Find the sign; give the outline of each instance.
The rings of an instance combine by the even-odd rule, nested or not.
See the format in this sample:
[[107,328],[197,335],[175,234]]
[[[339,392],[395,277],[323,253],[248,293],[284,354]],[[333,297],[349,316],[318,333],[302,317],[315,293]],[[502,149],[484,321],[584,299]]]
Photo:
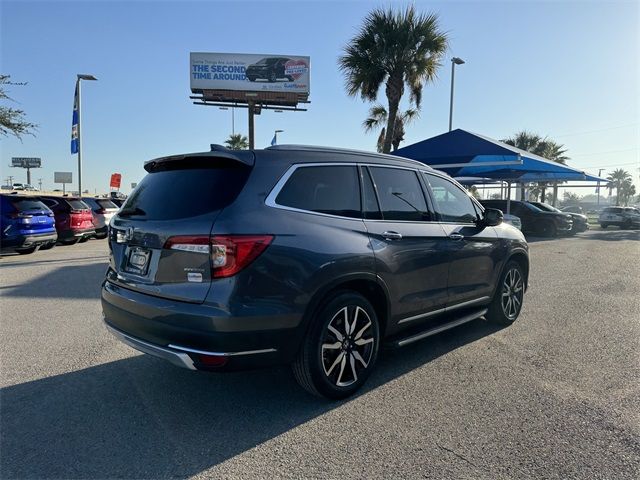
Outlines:
[[113,173],[111,176],[110,183],[110,187],[113,188],[119,189],[121,185],[121,174],[119,173]]
[[37,157],[12,157],[12,167],[31,168],[41,168],[41,158]]
[[71,184],[72,182],[72,172],[54,172],[54,183]]
[[190,84],[192,93],[201,93],[205,90],[228,90],[250,92],[288,92],[308,96],[310,85],[310,56],[215,53],[191,52],[190,57]]

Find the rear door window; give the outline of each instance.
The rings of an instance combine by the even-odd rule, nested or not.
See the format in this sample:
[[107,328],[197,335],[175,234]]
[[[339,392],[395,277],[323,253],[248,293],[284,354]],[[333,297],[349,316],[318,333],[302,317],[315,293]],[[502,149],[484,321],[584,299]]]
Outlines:
[[147,174],[126,201],[118,215],[151,220],[169,220],[199,216],[220,210],[233,202],[244,186],[250,172],[249,168],[233,164],[212,168],[190,168],[162,170]]
[[425,197],[417,173],[412,170],[382,167],[369,167],[375,185],[382,214],[383,220],[418,221],[430,220]]
[[340,165],[330,166],[301,166],[295,170],[278,194],[275,201],[279,205],[314,212],[352,218],[361,218],[360,195],[360,189],[357,170],[356,166]]

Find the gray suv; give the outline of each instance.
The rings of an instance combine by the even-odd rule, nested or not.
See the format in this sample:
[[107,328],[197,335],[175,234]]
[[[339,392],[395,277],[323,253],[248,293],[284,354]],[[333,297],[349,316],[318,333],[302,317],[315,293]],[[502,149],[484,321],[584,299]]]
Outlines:
[[519,230],[503,223],[500,210],[485,209],[451,178],[420,163],[388,155],[317,147],[281,146],[251,151],[233,151],[214,145],[212,151],[159,158],[145,163],[147,174],[111,222],[109,231],[110,265],[101,291],[105,324],[116,337],[136,349],[193,370],[232,370],[291,363],[296,378],[307,391],[331,398],[345,398],[363,385],[375,364],[381,345],[400,347],[483,316],[496,323],[511,324],[520,314],[529,271],[528,245]]

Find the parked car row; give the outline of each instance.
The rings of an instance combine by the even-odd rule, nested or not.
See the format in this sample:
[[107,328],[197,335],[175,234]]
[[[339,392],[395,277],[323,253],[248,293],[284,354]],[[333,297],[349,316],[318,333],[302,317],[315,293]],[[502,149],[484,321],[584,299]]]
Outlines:
[[599,216],[599,223],[604,230],[610,226],[616,226],[622,229],[640,228],[640,211],[638,208],[630,207],[621,207],[608,207],[603,210]]
[[499,209],[506,213],[508,209],[510,216],[514,215],[519,218],[521,225],[521,230],[525,233],[536,235],[549,236],[554,237],[563,234],[573,234],[585,231],[589,228],[588,220],[586,216],[581,214],[563,212],[556,208],[545,203],[511,200],[509,207],[506,200],[481,200],[482,205],[486,207]]
[[29,196],[13,194],[1,194],[0,228],[2,232],[0,249],[2,253],[16,252],[20,254],[28,254],[40,249],[50,249],[57,243],[68,245],[86,241],[91,237],[106,238],[108,223],[118,208],[111,200],[102,198],[49,196]]

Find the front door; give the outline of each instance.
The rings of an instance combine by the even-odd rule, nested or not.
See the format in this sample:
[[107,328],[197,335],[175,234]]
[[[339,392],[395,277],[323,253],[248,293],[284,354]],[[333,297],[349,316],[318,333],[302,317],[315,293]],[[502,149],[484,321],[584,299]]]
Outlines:
[[435,209],[448,240],[446,249],[450,259],[448,275],[448,307],[465,307],[488,302],[492,294],[500,266],[500,243],[493,227],[484,227],[478,222],[479,218],[478,211],[466,190],[445,177],[429,173],[423,173],[428,183]]
[[365,222],[370,238],[375,257],[377,274],[386,285],[393,300],[391,307],[391,327],[398,323],[413,323],[427,317],[426,313],[443,309],[447,301],[448,260],[444,245],[448,240],[442,227],[435,219],[433,212],[429,209],[417,172],[411,169],[372,166],[362,169]]

